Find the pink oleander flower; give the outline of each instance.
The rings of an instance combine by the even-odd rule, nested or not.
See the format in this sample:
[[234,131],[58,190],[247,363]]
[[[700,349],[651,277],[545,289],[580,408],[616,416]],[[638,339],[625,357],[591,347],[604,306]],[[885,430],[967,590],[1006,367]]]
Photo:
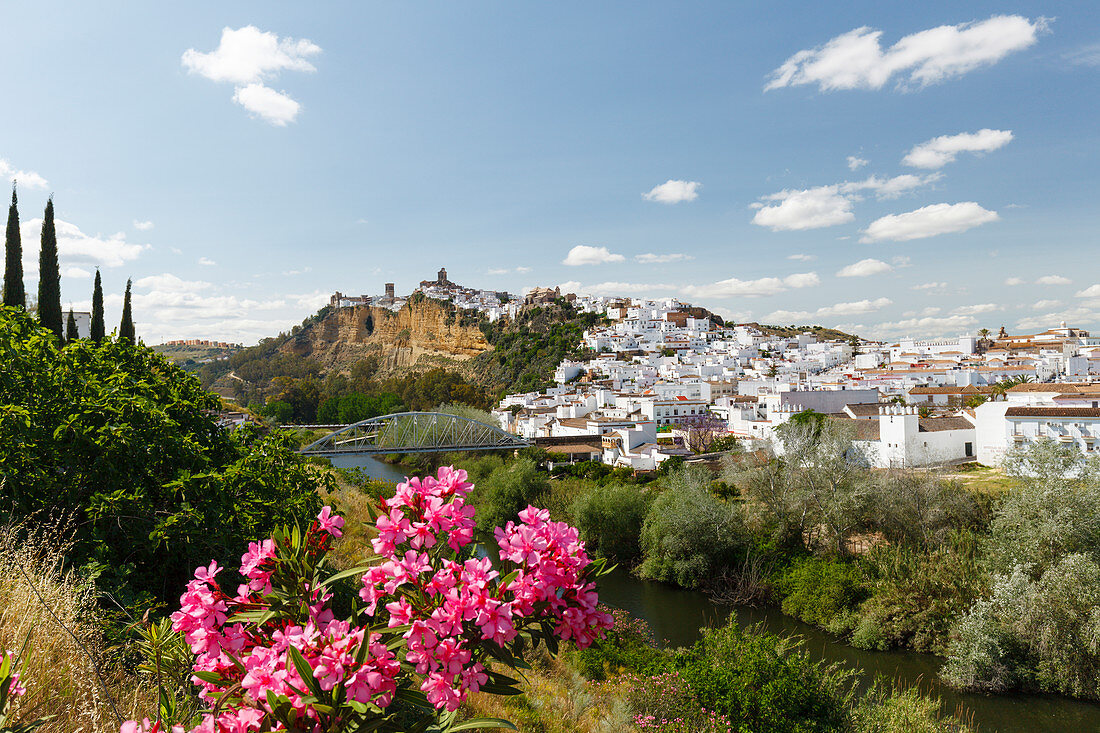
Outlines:
[[337,539],[342,537],[342,529],[344,525],[344,520],[342,516],[332,514],[331,507],[326,505],[322,509],[317,518],[317,522],[320,529],[328,533]]

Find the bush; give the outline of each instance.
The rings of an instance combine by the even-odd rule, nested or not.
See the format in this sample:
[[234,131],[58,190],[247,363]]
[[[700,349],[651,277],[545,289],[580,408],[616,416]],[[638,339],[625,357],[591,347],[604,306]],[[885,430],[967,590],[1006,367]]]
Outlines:
[[951,627],[985,588],[986,576],[978,538],[968,533],[957,533],[941,547],[929,548],[879,545],[861,559],[861,566],[868,580],[871,596],[862,604],[852,639],[853,646],[867,649],[910,648],[918,651],[944,653]]
[[649,502],[648,492],[637,487],[615,485],[607,487],[591,487],[578,497],[573,506],[573,518],[589,550],[602,557],[625,563],[632,563],[640,557],[641,551],[639,539]]
[[1072,554],[1061,559],[1036,580],[1032,580],[1024,567],[1018,567],[1010,574],[995,576],[991,598],[978,601],[959,625],[942,674],[951,683],[964,688],[1000,693],[1011,689],[1038,690],[1100,700],[1100,565],[1084,554]]
[[502,526],[508,521],[515,520],[519,512],[531,504],[537,503],[539,498],[548,489],[548,481],[545,473],[539,471],[535,463],[525,459],[519,459],[494,471],[480,482],[473,497],[478,509],[478,526],[484,529]]
[[0,511],[21,519],[44,511],[70,520],[76,534],[69,560],[124,606],[177,598],[192,569],[206,558],[231,556],[243,548],[243,538],[260,535],[280,523],[311,515],[319,505],[316,487],[330,482],[297,453],[289,434],[264,435],[250,428],[226,432],[208,414],[221,406],[218,397],[203,390],[198,381],[149,349],[127,343],[78,341],[58,351],[52,336],[19,311],[5,309],[0,311],[0,470],[4,504]]
[[705,469],[686,468],[671,476],[668,487],[652,503],[642,527],[641,546],[644,558],[639,572],[643,577],[676,584],[686,588],[699,588],[711,582],[722,569],[737,562],[750,543],[738,507],[720,500],[708,492],[710,473]]
[[880,685],[876,685],[862,699],[854,712],[854,733],[960,733],[971,728],[955,719],[941,715],[941,701],[934,697],[924,697],[915,688],[910,688],[888,691]]
[[593,680],[603,680],[618,674],[629,673],[646,676],[664,673],[672,669],[669,655],[656,647],[651,631],[645,621],[632,616],[626,611],[616,609],[611,611],[614,621],[612,628],[608,630],[605,637],[597,644],[582,650],[573,651],[569,657],[570,663],[587,678]]
[[726,627],[703,630],[703,636],[692,648],[676,655],[677,666],[702,706],[728,717],[739,730],[785,733],[847,730],[849,725],[849,706],[854,698],[855,673],[812,661],[797,640],[769,634],[759,627],[744,630],[732,621]]
[[774,579],[774,588],[782,600],[783,612],[815,626],[826,628],[842,617],[849,616],[868,595],[864,576],[856,564],[835,559],[804,557],[797,560]]

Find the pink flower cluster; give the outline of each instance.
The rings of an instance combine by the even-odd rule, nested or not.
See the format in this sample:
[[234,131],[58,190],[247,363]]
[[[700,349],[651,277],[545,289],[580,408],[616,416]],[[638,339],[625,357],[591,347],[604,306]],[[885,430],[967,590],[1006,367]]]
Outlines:
[[436,478],[413,479],[398,485],[395,496],[384,503],[388,511],[376,520],[378,535],[372,545],[384,561],[364,574],[360,597],[367,603],[366,614],[373,616],[384,603],[390,628],[406,627],[407,659],[424,678],[421,688],[431,703],[441,709],[456,710],[468,692],[475,691],[489,678],[474,654],[482,641],[503,645],[513,640],[524,622],[550,616],[556,619],[558,635],[585,647],[612,625],[612,617],[598,610],[594,584],[582,582],[583,571],[590,563],[575,529],[550,521],[548,512],[530,507],[520,514],[521,524],[495,530],[502,559],[515,564],[518,573],[505,583],[488,558],[471,558],[461,562],[442,556],[442,536],[456,555],[472,542],[475,525],[473,508],[464,502],[471,487],[465,471],[441,467]]
[[[388,706],[396,692],[400,663],[376,633],[368,635],[366,629],[335,619],[327,604],[332,595],[322,590],[309,590],[308,621],[302,625],[277,623],[259,633],[244,623],[227,623],[232,614],[262,607],[263,595],[272,592],[271,579],[276,567],[277,553],[273,539],[251,543],[241,562],[241,572],[249,581],[239,586],[235,597],[226,596],[215,578],[222,571],[213,561],[207,568],[199,568],[181,599],[181,609],[171,616],[174,630],[182,633],[196,656],[193,668],[196,672],[215,672],[225,683],[238,683],[245,694],[246,705],[223,707],[216,716],[208,715],[192,733],[243,733],[260,729],[269,710],[268,693],[286,697],[302,720],[320,724],[318,712],[305,701],[311,684],[302,678],[291,659],[289,649],[295,649],[311,668],[313,680],[326,692],[343,683],[346,700],[373,704],[381,708]],[[338,536],[344,520],[325,506],[310,532],[314,545],[326,545],[329,536]],[[195,675],[192,680],[200,687],[202,696],[212,703],[229,685],[214,684]],[[357,663],[357,655],[364,644],[369,645],[362,663]]]
[[[215,563],[197,570],[171,620],[195,654],[193,681],[213,708],[190,733],[242,733],[285,730],[279,719],[303,731],[338,730],[345,714],[381,714],[401,689],[416,684],[435,708],[454,712],[469,693],[496,679],[483,662],[525,632],[537,641],[547,620],[555,624],[555,634],[585,648],[612,626],[613,617],[598,610],[594,584],[588,580],[590,563],[576,529],[549,520],[549,512],[529,507],[495,534],[503,567],[499,572],[474,543],[475,509],[465,502],[471,487],[465,471],[442,467],[435,477],[414,478],[396,486],[396,495],[382,504],[372,545],[378,559],[362,576],[363,616],[385,618],[385,626],[366,627],[335,618],[330,606],[332,595],[316,577],[333,539],[341,537],[344,519],[325,506],[304,536],[281,534],[249,545],[239,568],[245,580],[230,597],[216,581],[222,569]],[[160,726],[128,721],[121,733],[153,733]]]
[[0,663],[7,662],[11,669],[8,676],[9,683],[8,690],[8,696],[12,699],[23,696],[26,692],[26,687],[19,683],[20,673],[17,669],[17,655],[13,652],[9,650],[0,656]]

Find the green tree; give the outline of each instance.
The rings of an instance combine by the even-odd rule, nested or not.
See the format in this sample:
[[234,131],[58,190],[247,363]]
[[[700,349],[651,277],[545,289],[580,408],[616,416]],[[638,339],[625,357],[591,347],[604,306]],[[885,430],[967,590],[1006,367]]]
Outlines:
[[101,342],[105,336],[104,308],[103,303],[103,292],[100,272],[97,267],[95,276],[92,300],[92,309],[90,331],[90,338],[97,343]]
[[118,335],[119,340],[127,340],[132,343],[136,342],[131,309],[131,280],[128,278],[125,293],[121,320]]
[[5,269],[3,285],[3,306],[24,307],[26,298],[23,280],[21,234],[20,234],[15,185],[13,184],[12,202],[9,209],[5,241]]
[[218,427],[208,413],[219,408],[219,398],[203,389],[197,380],[149,349],[125,342],[80,340],[61,350],[50,332],[16,309],[1,309],[0,322],[0,436],[0,482],[3,497],[0,522],[44,515],[68,522],[74,544],[69,556],[72,566],[126,606],[145,601],[175,602],[197,565],[239,557],[249,539],[260,538],[280,523],[309,520],[319,508],[318,487],[335,485],[297,452],[290,435],[278,432],[266,436],[250,427],[231,432]]
[[648,492],[639,487],[616,485],[605,487],[596,485],[588,488],[574,503],[573,514],[576,525],[589,550],[600,556],[620,562],[633,563],[641,556],[639,538],[646,515],[650,498]]
[[478,526],[487,529],[503,525],[508,521],[515,521],[519,512],[531,504],[536,503],[547,490],[549,485],[546,474],[538,470],[536,464],[528,459],[520,458],[511,464],[494,471],[477,485],[475,498],[478,509]]
[[70,307],[67,318],[65,340],[66,343],[72,343],[79,338],[78,330],[74,315],[73,309]]
[[61,305],[60,276],[52,195],[46,205],[41,232],[41,245],[39,261],[38,306],[38,320],[43,326],[51,331],[59,342],[63,339],[63,318]]

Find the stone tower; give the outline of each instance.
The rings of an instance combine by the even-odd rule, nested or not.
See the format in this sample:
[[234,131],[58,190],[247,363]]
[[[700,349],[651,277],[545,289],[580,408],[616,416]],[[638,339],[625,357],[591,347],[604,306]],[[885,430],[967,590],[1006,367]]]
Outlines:
[[437,278],[437,284],[444,285],[448,280],[446,268],[441,268],[438,273]]

